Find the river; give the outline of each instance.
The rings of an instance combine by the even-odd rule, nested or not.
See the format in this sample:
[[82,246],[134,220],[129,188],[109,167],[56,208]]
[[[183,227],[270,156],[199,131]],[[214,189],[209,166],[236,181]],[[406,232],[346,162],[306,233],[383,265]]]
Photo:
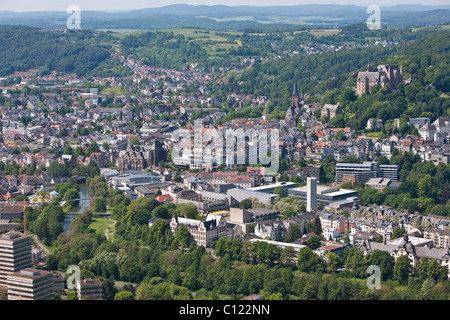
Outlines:
[[82,213],[85,209],[89,208],[90,197],[88,192],[88,188],[86,184],[84,183],[79,185],[80,189],[79,193],[80,193],[80,199],[89,198],[88,200],[82,200],[78,201],[78,205],[71,208],[71,210],[66,214],[65,219],[63,225],[64,230],[66,233],[70,233],[70,224],[72,220],[76,217],[76,214],[70,214],[73,213]]

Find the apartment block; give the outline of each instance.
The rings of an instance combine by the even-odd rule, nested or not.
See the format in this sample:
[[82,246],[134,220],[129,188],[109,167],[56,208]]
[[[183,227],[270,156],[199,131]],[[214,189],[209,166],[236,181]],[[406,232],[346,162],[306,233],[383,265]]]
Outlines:
[[439,248],[446,249],[450,248],[450,231],[437,229],[433,228],[425,228],[424,231],[424,238],[433,240],[434,245]]

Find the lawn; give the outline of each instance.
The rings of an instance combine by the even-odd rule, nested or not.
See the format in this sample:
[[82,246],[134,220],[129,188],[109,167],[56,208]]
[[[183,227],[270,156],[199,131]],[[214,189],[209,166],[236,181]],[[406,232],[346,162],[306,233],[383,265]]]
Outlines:
[[[103,234],[104,234],[108,226],[112,224],[114,222],[104,217],[93,217],[92,219],[93,221],[89,227],[93,229],[97,232]],[[109,232],[114,231],[114,225],[110,230],[111,231]]]
[[378,131],[380,132],[369,132],[367,133],[367,137],[371,138],[375,138],[380,139],[380,137],[382,134],[382,132]]

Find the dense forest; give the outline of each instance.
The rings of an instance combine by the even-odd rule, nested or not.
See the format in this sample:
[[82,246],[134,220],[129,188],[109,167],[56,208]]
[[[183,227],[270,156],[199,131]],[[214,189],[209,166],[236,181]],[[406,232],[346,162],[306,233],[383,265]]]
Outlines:
[[[373,44],[375,38],[402,43],[418,39],[437,30],[430,28],[424,28],[413,32],[411,28],[393,29],[369,30],[364,23],[344,26],[341,31],[329,35],[315,36],[310,29],[300,27],[293,31],[267,31],[262,33],[250,32],[216,32],[205,30],[197,30],[192,33],[177,33],[165,31],[153,31],[127,35],[120,40],[122,54],[136,56],[150,66],[180,69],[184,68],[193,63],[198,63],[200,68],[211,71],[213,66],[217,72],[219,68],[242,68],[244,59],[256,58],[263,60],[280,56],[285,57],[290,53],[301,50],[300,44],[315,46],[327,45],[361,47]],[[322,62],[326,60],[331,62],[324,68],[319,69],[311,76],[315,77],[313,82],[330,79],[332,74],[347,72],[355,70],[356,62],[366,66],[368,61],[373,61],[380,54],[380,50],[374,51],[363,51],[363,55],[370,54],[364,61],[357,59],[350,67],[331,70],[323,76],[323,71],[340,62],[351,62],[345,55],[336,54],[337,59],[329,59],[332,54],[318,60]],[[294,59],[280,59],[285,61],[279,63],[278,67],[285,68],[291,68],[293,64],[302,66],[305,62]],[[311,80],[301,73],[299,67],[294,76],[299,79]],[[313,70],[321,64],[311,61],[305,70]],[[254,76],[260,70],[252,68],[249,77]],[[261,90],[267,89],[266,87],[256,86]],[[269,76],[273,72],[267,71]],[[301,54],[306,60],[308,58]],[[319,33],[321,29],[316,29]]]
[[[300,94],[308,94],[312,96],[336,89],[352,88],[357,84],[354,77],[357,72],[366,68],[368,64],[375,67],[379,64],[396,64],[405,66],[405,77],[411,74],[413,82],[417,82],[421,87],[432,84],[440,91],[448,92],[448,60],[449,50],[448,46],[450,34],[446,32],[429,34],[416,42],[396,46],[358,47],[353,49],[336,52],[329,52],[313,55],[297,55],[283,59],[279,59],[264,63],[257,63],[251,68],[240,74],[231,74],[226,91],[269,96],[287,107],[291,98],[291,90],[295,80]],[[334,95],[340,94],[337,90]]]
[[111,60],[110,49],[110,45],[105,45],[103,41],[109,38],[106,33],[96,33],[91,30],[77,30],[79,31],[67,30],[66,32],[58,31],[43,31],[36,28],[21,26],[8,26],[2,25],[0,29],[0,72],[2,76],[9,75],[17,71],[26,71],[30,69],[38,69],[40,75],[46,75],[53,71],[68,73],[75,73],[78,77],[87,76],[98,76],[114,74],[114,69],[118,70],[120,76],[127,73],[120,64],[118,60]]

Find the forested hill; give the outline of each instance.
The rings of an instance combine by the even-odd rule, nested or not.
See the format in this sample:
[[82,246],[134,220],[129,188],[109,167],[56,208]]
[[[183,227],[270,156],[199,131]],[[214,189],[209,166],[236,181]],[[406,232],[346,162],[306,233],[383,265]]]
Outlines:
[[[308,95],[314,102],[314,96],[319,95],[315,100],[324,103],[335,103],[339,101],[344,110],[351,116],[345,124],[350,125],[356,129],[363,129],[368,117],[378,117],[387,120],[406,115],[413,117],[425,114],[435,116],[448,116],[450,83],[449,69],[450,65],[449,47],[450,43],[450,32],[440,32],[428,35],[420,39],[400,46],[359,48],[338,52],[330,52],[313,55],[296,55],[292,57],[256,64],[251,68],[241,74],[236,74],[231,77],[226,91],[270,96],[281,110],[286,110],[290,103],[293,84],[296,80],[299,93]],[[381,64],[395,64],[403,67],[405,79],[411,77],[411,84],[401,85],[400,90],[394,91],[387,89],[374,90],[370,95],[358,97],[354,94],[353,89],[356,85],[356,73],[365,69],[369,63],[373,68]]]
[[89,30],[83,30],[75,32],[69,29],[67,32],[57,31],[43,31],[37,28],[22,26],[10,26],[0,25],[0,76],[6,76],[18,71],[26,71],[30,69],[39,69],[39,72],[43,75],[55,70],[59,72],[74,73],[78,76],[86,76],[100,71],[102,64],[108,64],[113,68],[118,67],[116,63],[111,63],[111,58],[108,45],[99,45],[107,35],[103,33],[95,33]]

